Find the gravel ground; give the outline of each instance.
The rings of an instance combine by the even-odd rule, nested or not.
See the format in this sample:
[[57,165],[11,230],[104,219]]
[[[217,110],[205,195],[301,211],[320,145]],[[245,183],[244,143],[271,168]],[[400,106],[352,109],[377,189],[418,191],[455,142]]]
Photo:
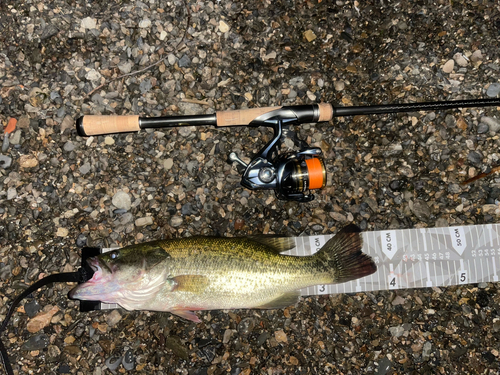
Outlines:
[[[497,166],[500,124],[498,108],[457,110],[343,118],[327,123],[305,125],[295,129],[301,138],[324,150],[329,182],[312,203],[281,202],[269,191],[250,191],[240,187],[238,169],[226,161],[231,150],[247,161],[270,139],[270,129],[190,127],[119,135],[80,138],[73,125],[81,114],[137,114],[149,116],[194,114],[249,107],[328,102],[346,106],[419,101],[497,97],[500,91],[500,8],[494,0],[344,1],[200,1],[57,0],[46,2],[4,0],[0,2],[0,131],[3,143],[0,159],[0,313],[2,319],[13,296],[43,275],[78,269],[82,246],[121,246],[155,239],[200,235],[234,236],[263,233],[290,235],[332,233],[351,221],[365,230],[496,223],[499,215],[500,178],[494,175],[465,186],[460,182]],[[151,374],[329,374],[389,373],[498,374],[500,315],[498,284],[489,284],[304,298],[297,306],[275,311],[200,312],[202,323],[196,325],[169,314],[124,311],[79,313],[78,303],[65,298],[72,285],[62,284],[37,292],[13,318],[7,333],[2,334],[18,374],[101,374],[109,371]],[[37,333],[26,324],[39,310],[51,311],[51,323]],[[2,130],[11,116],[18,119],[17,130],[5,140]]]

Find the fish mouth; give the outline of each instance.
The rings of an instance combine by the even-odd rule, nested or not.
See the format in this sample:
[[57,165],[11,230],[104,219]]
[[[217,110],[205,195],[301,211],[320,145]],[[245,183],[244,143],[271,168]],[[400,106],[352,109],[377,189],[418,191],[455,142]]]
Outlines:
[[87,300],[97,296],[101,295],[105,286],[110,280],[110,276],[112,272],[109,268],[105,263],[99,261],[98,257],[92,257],[87,259],[87,263],[94,272],[91,278],[85,282],[78,285],[69,292],[68,296],[72,299],[80,299]]
[[101,278],[102,280],[103,272],[101,265],[97,257],[92,257],[88,259],[87,258],[87,263],[94,272],[93,277],[86,282],[94,282],[99,281]]

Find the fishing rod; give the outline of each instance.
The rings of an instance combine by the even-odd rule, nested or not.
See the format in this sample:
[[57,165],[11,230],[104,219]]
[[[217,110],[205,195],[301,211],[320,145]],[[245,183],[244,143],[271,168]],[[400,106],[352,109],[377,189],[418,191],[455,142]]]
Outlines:
[[480,99],[364,106],[335,107],[327,103],[292,106],[282,106],[224,111],[220,111],[212,114],[158,117],[147,118],[136,115],[111,116],[85,115],[76,120],[77,134],[84,137],[88,136],[139,131],[143,129],[159,129],[186,126],[210,126],[223,127],[234,126],[271,127],[274,132],[273,137],[247,164],[232,151],[229,156],[229,161],[237,163],[244,168],[241,184],[250,190],[273,189],[279,199],[306,202],[313,200],[315,196],[309,191],[323,188],[326,184],[326,169],[322,157],[322,149],[315,147],[310,147],[295,136],[291,137],[299,151],[283,154],[278,152],[282,137],[292,135],[287,126],[308,123],[328,122],[334,117],[397,113],[406,112],[492,106],[500,106],[500,98]]

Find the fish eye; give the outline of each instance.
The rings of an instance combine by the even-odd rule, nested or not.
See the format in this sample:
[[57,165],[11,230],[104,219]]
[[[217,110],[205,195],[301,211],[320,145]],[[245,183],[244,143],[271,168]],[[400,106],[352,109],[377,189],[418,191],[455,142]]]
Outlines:
[[112,260],[117,259],[118,257],[118,252],[116,251],[112,251],[109,255]]

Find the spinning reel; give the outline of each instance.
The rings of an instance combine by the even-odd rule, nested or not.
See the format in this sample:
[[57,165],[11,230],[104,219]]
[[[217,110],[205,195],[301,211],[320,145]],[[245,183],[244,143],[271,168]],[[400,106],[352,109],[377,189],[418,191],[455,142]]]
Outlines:
[[[233,151],[229,156],[229,160],[237,163],[244,168],[241,184],[245,187],[252,190],[263,189],[274,189],[278,199],[306,202],[313,200],[315,196],[308,191],[323,188],[326,183],[326,171],[324,163],[321,157],[322,152],[321,148],[310,148],[302,141],[298,140],[295,134],[291,137],[295,144],[301,150],[296,152],[278,155],[278,150],[280,146],[282,137],[289,135],[288,126],[292,124],[298,124],[304,116],[299,105],[294,107],[284,107],[261,115],[247,125],[252,126],[264,126],[273,128],[274,133],[273,137],[247,165]],[[310,106],[304,106],[306,110],[310,110]]]

